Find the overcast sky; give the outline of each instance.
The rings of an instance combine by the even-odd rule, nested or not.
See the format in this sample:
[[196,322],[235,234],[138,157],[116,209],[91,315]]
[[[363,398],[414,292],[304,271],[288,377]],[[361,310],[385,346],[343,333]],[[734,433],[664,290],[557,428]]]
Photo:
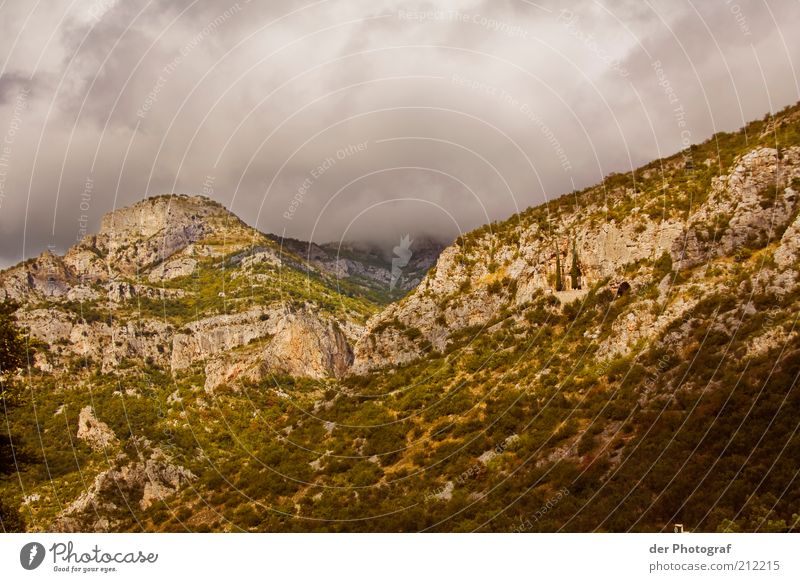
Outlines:
[[50,245],[62,252],[83,233],[95,231],[103,214],[147,196],[166,192],[207,193],[260,230],[321,242],[343,238],[395,240],[405,232],[449,236],[595,182],[611,171],[624,171],[698,141],[799,101],[800,87],[795,67],[800,55],[800,3],[792,0],[620,0],[534,3],[526,0],[395,1],[383,0],[261,1],[191,0],[5,0],[0,7],[0,268],[41,252]]

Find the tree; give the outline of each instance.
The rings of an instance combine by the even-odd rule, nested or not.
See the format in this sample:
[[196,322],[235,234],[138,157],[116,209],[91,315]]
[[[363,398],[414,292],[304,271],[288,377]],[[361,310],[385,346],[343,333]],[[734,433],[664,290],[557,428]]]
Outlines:
[[576,240],[573,236],[572,247],[572,263],[570,271],[571,281],[571,289],[581,289],[581,284],[580,279],[582,274],[579,266],[578,255],[576,245]]
[[559,292],[564,290],[562,274],[562,270],[560,258],[560,252],[557,240],[555,241],[556,255],[556,270],[555,291]]
[[0,394],[6,399],[10,395],[6,393],[9,389],[11,376],[22,366],[25,359],[25,342],[21,332],[16,324],[14,313],[19,306],[13,302],[0,302]]
[[[0,397],[3,413],[7,414],[9,409],[14,403],[16,399],[13,389],[13,376],[25,361],[25,353],[26,345],[22,334],[16,323],[14,313],[18,306],[12,302],[0,302]],[[5,532],[24,531],[24,524],[17,510],[7,505],[4,500],[0,499],[0,530]],[[9,435],[0,435],[0,474],[6,474],[14,470],[13,457]]]

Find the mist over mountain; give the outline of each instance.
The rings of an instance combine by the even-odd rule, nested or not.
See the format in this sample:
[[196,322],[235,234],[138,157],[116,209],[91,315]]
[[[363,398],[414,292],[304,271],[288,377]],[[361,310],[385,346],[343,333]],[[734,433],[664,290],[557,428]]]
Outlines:
[[390,255],[369,244],[320,245],[261,233],[206,196],[166,195],[150,197],[104,216],[100,227],[62,254],[47,252],[0,272],[2,345],[24,345],[12,370],[3,369],[9,438],[0,441],[5,470],[0,476],[3,528],[33,531],[670,531],[676,522],[693,531],[797,531],[800,374],[800,103],[670,156],[461,235],[443,250],[433,241],[402,236]]
[[492,220],[503,220],[522,210],[699,143],[718,131],[735,131],[753,118],[795,102],[800,94],[794,63],[800,50],[798,11],[792,1],[764,5],[759,2],[571,2],[567,10],[558,2],[356,0],[298,5],[287,0],[225,4],[204,0],[136,2],[51,0],[45,3],[5,1],[0,29],[0,139],[9,139],[0,161],[0,266],[6,267],[50,249],[62,254],[86,233],[98,231],[103,215],[149,196],[172,192],[210,196],[257,230],[316,243],[365,240],[393,246],[405,233],[434,235],[445,243]]

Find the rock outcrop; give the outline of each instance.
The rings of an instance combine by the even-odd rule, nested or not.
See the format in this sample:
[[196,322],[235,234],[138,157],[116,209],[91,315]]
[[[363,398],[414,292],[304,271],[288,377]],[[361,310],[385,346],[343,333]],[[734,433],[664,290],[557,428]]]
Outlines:
[[178,331],[172,340],[171,365],[173,371],[183,370],[198,361],[247,345],[251,342],[271,337],[276,333],[281,320],[290,313],[282,305],[274,308],[257,308],[235,314],[215,316],[193,322]]
[[17,267],[12,268],[0,274],[0,300],[13,300],[21,303],[29,300],[32,296],[42,299],[56,300],[65,298],[77,280],[61,258],[46,250],[40,256]]
[[308,311],[303,310],[289,315],[279,320],[274,336],[264,352],[267,368],[295,376],[301,376],[319,379],[330,376],[339,376],[345,374],[353,361],[353,353],[343,332],[335,322],[323,320]]
[[118,443],[116,436],[106,423],[97,419],[91,406],[86,406],[79,413],[77,439],[84,441],[95,451],[105,451]]
[[166,366],[168,359],[172,336],[172,326],[161,321],[141,318],[137,321],[94,321],[90,323],[74,315],[55,308],[28,310],[19,310],[18,317],[19,322],[30,330],[31,336],[49,344],[48,357],[66,362],[69,358],[78,357],[84,360],[88,359],[99,364],[102,372],[107,373],[115,370],[124,359],[133,358],[156,365]]
[[612,325],[612,332],[608,338],[600,344],[596,353],[597,359],[605,359],[628,355],[637,343],[644,342],[659,335],[673,323],[688,313],[697,304],[697,300],[681,297],[674,301],[665,309],[661,310],[653,300],[644,299],[640,302],[624,316],[617,319]]
[[235,385],[242,380],[259,381],[269,372],[277,372],[294,376],[319,379],[344,375],[352,363],[352,350],[346,335],[335,321],[320,317],[304,309],[293,311],[283,308],[269,310],[258,309],[230,316],[220,316],[193,323],[176,335],[173,341],[172,370],[182,370],[198,361],[208,361],[205,367],[206,379],[205,388],[210,391],[223,384]]
[[267,372],[263,351],[256,351],[255,353],[237,354],[233,357],[220,356],[209,361],[205,368],[205,378],[204,389],[208,392],[212,392],[221,386],[226,385],[236,390],[243,381],[258,382],[266,376]]
[[754,150],[739,158],[728,174],[713,179],[711,191],[708,199],[691,218],[691,224],[685,236],[676,240],[672,250],[672,260],[685,268],[698,265],[720,256],[730,255],[747,246],[761,245],[779,238],[778,234],[792,219],[800,201],[792,183],[800,178],[800,148],[792,147],[781,151],[781,156],[776,149],[762,148]]
[[134,275],[155,264],[164,261],[177,252],[216,233],[230,237],[237,228],[245,229],[243,223],[220,205],[200,196],[160,196],[148,199],[131,207],[114,211],[103,218],[100,232],[90,240],[116,271],[128,275]]
[[779,246],[776,250],[774,256],[777,265],[781,268],[787,268],[793,265],[796,265],[800,256],[800,216],[786,229],[783,235]]
[[114,513],[121,512],[129,515],[131,508],[136,507],[144,511],[158,501],[166,499],[197,478],[192,472],[172,462],[163,450],[157,447],[151,447],[147,441],[136,441],[138,450],[135,460],[129,460],[125,454],[120,454],[115,458],[113,467],[98,474],[90,487],[57,516],[52,527],[53,531],[62,532],[89,531],[101,532],[113,530],[114,524],[113,519]]
[[148,276],[150,283],[157,283],[191,275],[195,270],[197,266],[197,262],[195,259],[182,257],[162,263],[151,270]]

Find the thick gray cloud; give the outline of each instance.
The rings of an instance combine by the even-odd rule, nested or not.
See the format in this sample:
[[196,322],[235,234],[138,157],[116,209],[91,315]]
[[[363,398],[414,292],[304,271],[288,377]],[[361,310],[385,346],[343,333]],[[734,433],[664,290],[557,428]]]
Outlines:
[[38,253],[48,246],[62,251],[84,232],[96,229],[102,214],[150,195],[167,192],[208,193],[261,230],[317,241],[366,238],[395,242],[405,232],[450,236],[594,182],[612,171],[623,171],[697,141],[798,101],[800,90],[794,64],[800,54],[800,6],[796,2],[651,0],[584,1],[564,3],[517,0],[452,1],[337,0],[309,2],[52,0],[38,3],[10,0],[0,10],[0,139],[4,140],[0,168],[0,267]]

